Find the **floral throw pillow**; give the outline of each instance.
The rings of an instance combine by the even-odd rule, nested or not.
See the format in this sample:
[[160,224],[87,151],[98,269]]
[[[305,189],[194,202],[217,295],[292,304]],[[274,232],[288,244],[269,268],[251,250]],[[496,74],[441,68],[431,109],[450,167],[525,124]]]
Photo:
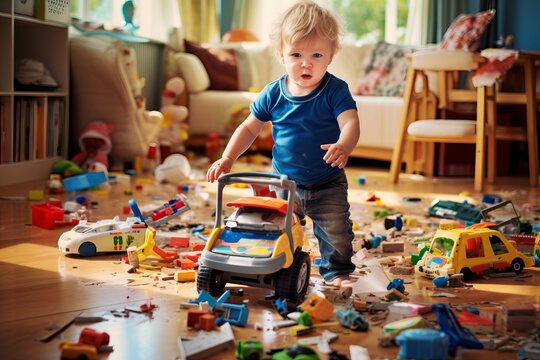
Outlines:
[[483,34],[495,13],[494,9],[474,14],[461,14],[454,20],[447,30],[442,41],[439,45],[440,49],[453,51],[454,50],[472,51],[476,50],[478,41]]
[[362,68],[359,79],[353,90],[353,94],[358,95],[383,96],[402,96],[403,94],[408,67],[407,56],[412,53],[412,49],[407,47],[383,42],[378,42],[374,47],[370,55],[366,59]]

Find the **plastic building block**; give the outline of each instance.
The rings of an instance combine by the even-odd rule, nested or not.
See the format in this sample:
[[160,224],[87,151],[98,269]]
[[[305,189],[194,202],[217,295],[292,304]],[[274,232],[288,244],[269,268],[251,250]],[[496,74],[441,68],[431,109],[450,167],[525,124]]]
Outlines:
[[174,280],[178,282],[188,282],[195,281],[196,273],[194,270],[179,270],[181,271],[176,271],[174,274]]
[[326,299],[321,297],[314,293],[311,293],[308,297],[299,307],[302,311],[307,311],[315,322],[328,320],[333,313],[334,307],[332,303]]
[[32,225],[34,225],[46,229],[55,229],[55,221],[63,221],[64,217],[64,213],[63,209],[46,203],[41,204],[36,204],[32,205]]
[[437,330],[425,328],[421,328],[419,329],[410,329],[402,331],[396,338],[397,344],[401,346],[398,356],[399,359],[432,360],[443,360],[448,357],[449,337],[443,332]]
[[96,347],[92,345],[75,343],[71,342],[61,342],[59,346],[61,353],[61,359],[72,359],[76,360],[81,359],[86,359],[90,360],[99,359]]
[[32,218],[32,225],[40,227],[46,229],[53,229],[59,226],[74,226],[79,223],[79,219],[74,219],[67,221],[64,220],[64,211],[63,209],[47,203],[43,203],[39,204],[35,204],[31,206]]
[[28,200],[33,201],[42,201],[44,197],[44,195],[43,190],[30,190],[28,194]]
[[263,348],[259,340],[240,340],[238,342],[235,354],[238,359],[243,360],[255,360],[263,358]]
[[192,260],[185,258],[187,259],[177,259],[176,262],[177,266],[181,267],[180,268],[185,270],[190,269],[194,269],[194,264],[195,264]]
[[187,237],[171,237],[169,241],[169,245],[172,246],[177,247],[181,247],[185,248],[189,247],[189,243],[190,239]]
[[65,189],[69,192],[73,192],[85,190],[96,187],[108,180],[105,172],[90,172],[66,178],[63,181]]
[[91,328],[84,328],[81,332],[79,338],[79,344],[85,344],[92,345],[96,347],[96,349],[104,345],[108,345],[109,343],[110,337],[108,333],[95,330]]
[[450,351],[454,351],[457,347],[461,347],[473,349],[482,349],[483,345],[470,330],[462,326],[458,321],[448,304],[441,304],[433,304],[432,307],[436,315],[437,320],[441,330],[447,334],[450,340],[449,347]]
[[216,318],[214,315],[210,314],[206,314],[199,317],[198,327],[203,330],[208,331],[209,331],[213,330],[216,326]]
[[187,326],[190,327],[197,327],[199,324],[199,319],[203,316],[209,314],[208,311],[195,309],[189,309],[187,315]]

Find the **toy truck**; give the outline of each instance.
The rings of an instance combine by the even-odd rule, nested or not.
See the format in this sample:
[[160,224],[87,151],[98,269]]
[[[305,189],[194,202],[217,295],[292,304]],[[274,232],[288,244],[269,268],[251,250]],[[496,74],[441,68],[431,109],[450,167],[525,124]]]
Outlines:
[[521,273],[525,267],[534,267],[534,259],[517,250],[514,242],[510,241],[500,232],[491,228],[496,225],[492,223],[479,223],[463,229],[438,229],[435,233],[428,250],[415,266],[415,271],[429,278],[434,278],[445,275],[450,276],[454,274],[462,273],[465,281],[470,279],[473,274],[480,274],[490,271],[513,271],[517,274]]
[[[297,302],[303,299],[308,288],[311,264],[309,256],[302,248],[306,241],[301,222],[297,215],[293,213],[296,184],[285,176],[269,173],[242,172],[222,175],[218,181],[216,213],[215,226],[199,259],[200,265],[197,278],[197,288],[199,292],[204,290],[215,296],[222,294],[225,286],[228,282],[258,287],[275,289],[275,296]],[[236,183],[250,184],[254,191],[254,196],[240,198],[227,204],[236,209],[222,224],[223,191],[225,186]],[[289,195],[287,200],[266,196],[258,196],[260,189],[265,186],[276,186],[287,190]]]

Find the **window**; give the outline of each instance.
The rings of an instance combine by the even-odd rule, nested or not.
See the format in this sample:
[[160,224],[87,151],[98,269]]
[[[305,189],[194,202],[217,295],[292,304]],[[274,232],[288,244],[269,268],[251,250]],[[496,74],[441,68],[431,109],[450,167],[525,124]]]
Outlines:
[[133,16],[125,19],[123,13],[126,0],[71,0],[70,3],[71,16],[87,22],[91,22],[92,27],[102,26],[101,30],[105,30],[110,31],[123,28],[129,30],[131,25],[136,25],[135,35],[159,41],[166,42],[170,30],[174,27],[181,27],[180,15],[178,8],[178,2],[167,0],[156,1],[142,0],[133,0],[134,8]]
[[492,246],[493,252],[495,255],[499,255],[508,253],[508,250],[503,242],[498,236],[492,235],[489,238],[491,246]]
[[405,32],[407,21],[409,4],[410,0],[331,0],[331,5],[334,10],[343,20],[346,33],[347,33],[346,40],[359,43],[372,43],[383,40],[390,43],[403,43],[405,38]]
[[484,250],[482,244],[482,238],[480,237],[472,237],[467,239],[466,240],[466,257],[469,258],[485,257]]

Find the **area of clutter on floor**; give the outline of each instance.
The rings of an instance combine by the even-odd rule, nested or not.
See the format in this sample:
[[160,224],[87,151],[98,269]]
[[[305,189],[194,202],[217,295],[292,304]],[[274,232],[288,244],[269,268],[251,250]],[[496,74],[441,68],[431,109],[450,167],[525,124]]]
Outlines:
[[[331,286],[316,273],[319,256],[309,217],[303,227],[306,242],[301,250],[309,255],[309,276],[300,300],[289,289],[302,285],[281,279],[281,287],[267,289],[267,309],[280,316],[265,330],[284,331],[298,340],[296,345],[282,349],[266,349],[259,339],[236,339],[230,326],[249,327],[261,332],[270,325],[250,321],[250,299],[243,298],[244,287],[220,282],[219,273],[208,267],[198,276],[200,256],[211,249],[207,244],[213,235],[216,210],[214,198],[201,183],[199,170],[187,167],[182,159],[176,159],[176,167],[156,169],[160,184],[153,178],[138,177],[134,180],[127,174],[92,172],[64,179],[52,176],[47,191],[36,190],[28,195],[37,202],[32,207],[32,224],[47,229],[67,227],[58,242],[59,250],[72,258],[117,254],[114,260],[130,280],[128,286],[150,285],[158,288],[180,283],[186,284],[196,296],[178,304],[187,314],[186,328],[192,329],[192,337],[178,337],[180,358],[199,359],[232,347],[238,359],[290,359],[295,354],[305,354],[305,359],[318,358],[318,354],[325,354],[331,359],[369,359],[369,349],[351,344],[348,355],[332,350],[332,343],[344,330],[368,332],[374,327],[382,328],[382,336],[377,340],[380,347],[396,347],[400,359],[444,359],[461,348],[504,351],[521,359],[540,359],[540,332],[537,323],[538,303],[518,303],[496,302],[485,299],[480,303],[447,304],[437,298],[455,298],[476,288],[469,280],[477,278],[495,278],[515,282],[531,277],[540,265],[540,204],[522,203],[518,193],[485,194],[479,200],[460,193],[462,201],[416,197],[404,197],[388,206],[383,195],[369,191],[369,179],[358,177],[351,186],[351,216],[355,236],[353,261],[357,268],[351,277],[351,286]],[[108,334],[88,327],[82,331],[78,340],[62,343],[61,352],[67,359],[82,355],[93,359],[101,352],[114,351],[114,341]],[[244,239],[222,244],[219,254],[250,256],[262,264],[261,258],[276,253],[271,235],[263,235],[254,245]],[[99,214],[99,198],[107,195],[112,187],[120,188],[133,198],[123,206],[123,213],[111,219],[102,219]],[[106,316],[120,318],[156,312],[161,310],[149,301],[141,305],[113,311]],[[422,289],[424,296],[433,300],[428,304],[409,300],[409,287],[414,287],[415,277],[429,278],[433,285]],[[234,184],[234,196],[250,194],[247,184]],[[263,206],[286,218],[281,204]],[[59,326],[41,340],[50,341],[65,328]],[[75,317],[74,322],[101,321],[102,317]],[[251,202],[238,202],[235,209],[255,205]],[[220,219],[231,215],[232,210],[224,207]],[[152,201],[139,202],[139,192]],[[67,191],[62,200],[53,197],[62,193],[62,189]],[[263,228],[274,230],[275,221]],[[276,296],[290,293],[293,299]],[[239,214],[234,226],[241,226]],[[302,269],[302,264],[293,262],[293,266]],[[303,276],[301,271],[287,275]]]

